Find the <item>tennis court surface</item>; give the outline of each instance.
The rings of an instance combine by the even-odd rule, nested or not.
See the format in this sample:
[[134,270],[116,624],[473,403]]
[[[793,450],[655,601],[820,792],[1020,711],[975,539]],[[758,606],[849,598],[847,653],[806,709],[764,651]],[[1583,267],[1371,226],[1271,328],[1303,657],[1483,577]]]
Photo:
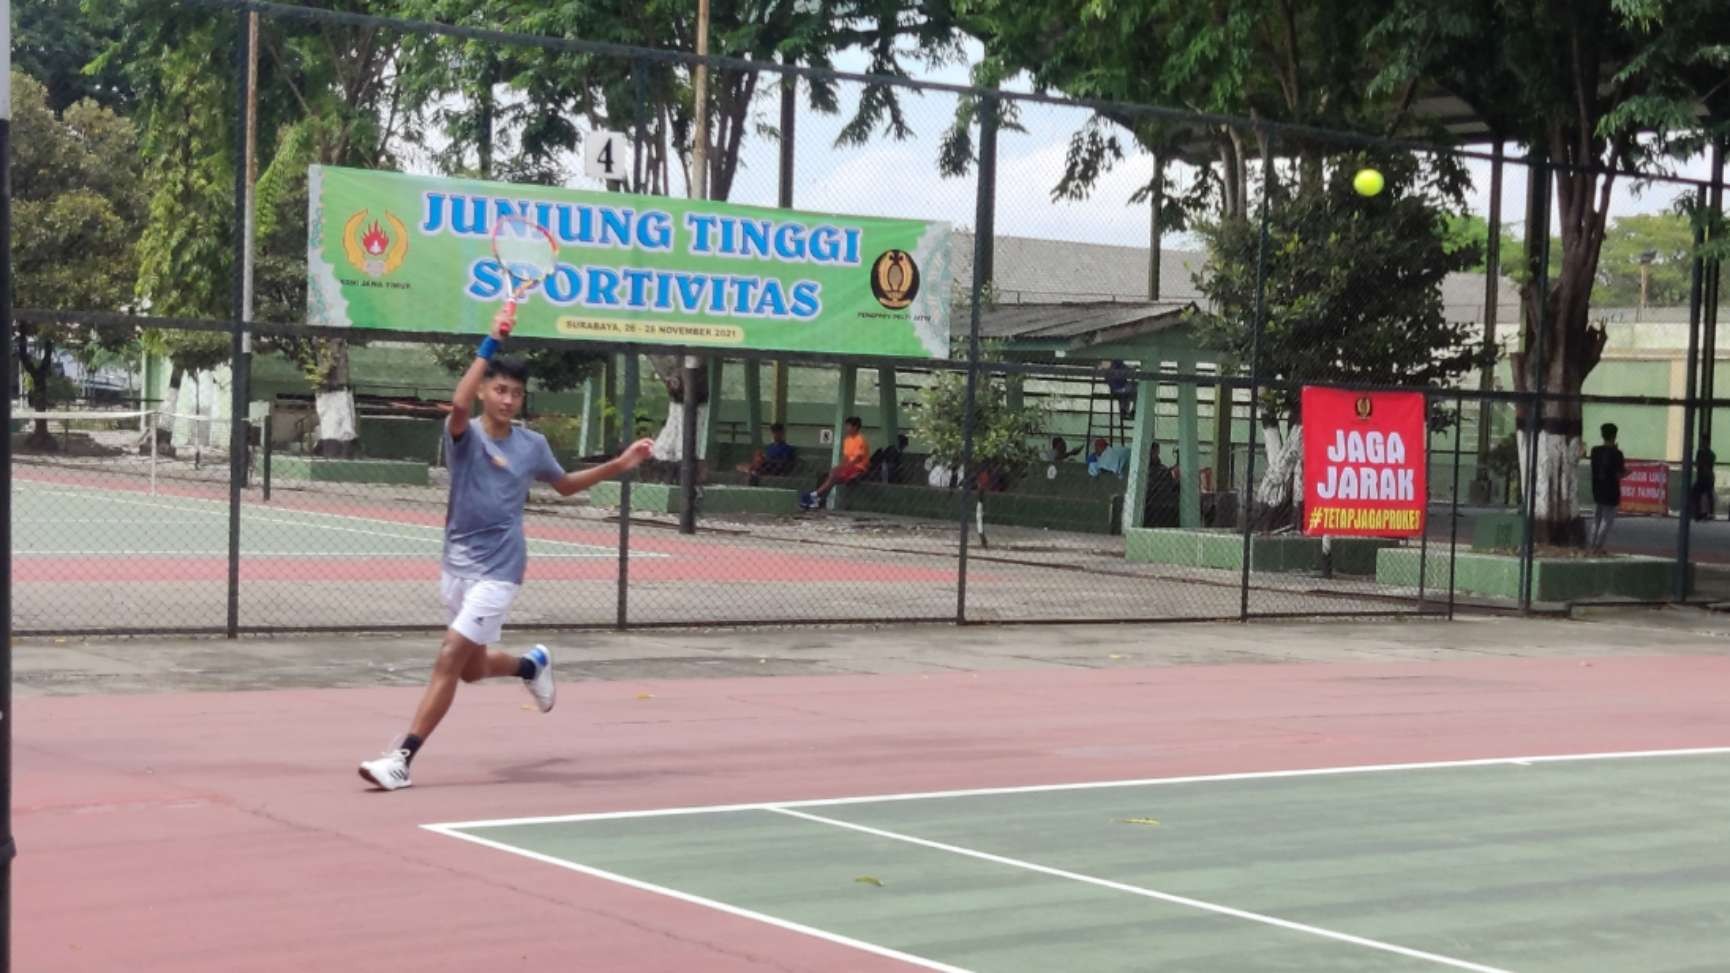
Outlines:
[[[1711,970],[1730,954],[1730,664],[1725,632],[1658,626],[1668,613],[1639,613],[1618,624],[1523,620],[1375,625],[999,628],[553,636],[564,674],[558,709],[542,717],[509,682],[469,687],[415,765],[415,787],[391,795],[364,790],[353,764],[383,746],[413,708],[432,648],[413,639],[25,643],[19,655],[16,948],[20,970],[573,969],[617,971],[1138,970]],[[258,691],[187,692],[213,684]]]

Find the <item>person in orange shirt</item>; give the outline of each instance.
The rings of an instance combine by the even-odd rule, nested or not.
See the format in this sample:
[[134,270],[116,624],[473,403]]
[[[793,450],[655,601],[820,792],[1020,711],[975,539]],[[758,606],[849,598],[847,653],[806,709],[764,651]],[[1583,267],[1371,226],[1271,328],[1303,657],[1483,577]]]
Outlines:
[[862,420],[856,416],[845,419],[842,446],[842,462],[829,472],[814,491],[801,495],[800,502],[803,509],[815,509],[824,503],[830,491],[837,485],[854,482],[864,477],[869,467],[870,447],[862,431]]

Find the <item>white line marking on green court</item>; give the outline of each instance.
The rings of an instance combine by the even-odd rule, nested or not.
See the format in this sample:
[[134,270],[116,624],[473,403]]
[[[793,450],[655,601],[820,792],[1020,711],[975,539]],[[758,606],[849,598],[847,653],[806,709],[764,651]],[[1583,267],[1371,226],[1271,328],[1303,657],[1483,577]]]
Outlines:
[[584,874],[715,910],[903,962],[926,969],[954,973],[971,973],[965,969],[915,955],[692,894],[484,838],[456,831],[442,825],[422,825],[427,830]]
[[1502,969],[1412,948],[1179,895],[1096,877],[1027,861],[781,807],[765,809],[783,815],[966,857],[1064,879],[1293,931],[1479,973],[1509,973]]
[[1475,767],[1515,766],[1586,761],[1717,755],[1730,754],[1730,746],[1681,749],[1589,753],[1349,766],[1172,777],[1034,785],[735,804],[589,813],[445,823],[431,827],[452,828],[476,828],[591,821],[790,808],[815,808],[860,804],[939,799],[1251,780],[1261,780]]

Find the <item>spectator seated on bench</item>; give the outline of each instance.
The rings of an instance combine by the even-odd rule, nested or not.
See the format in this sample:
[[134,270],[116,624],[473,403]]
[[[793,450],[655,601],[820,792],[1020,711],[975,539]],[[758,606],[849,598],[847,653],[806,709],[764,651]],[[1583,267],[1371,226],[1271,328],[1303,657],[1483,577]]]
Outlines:
[[865,478],[885,483],[898,483],[901,479],[901,468],[902,458],[909,443],[908,436],[898,435],[896,444],[881,448],[871,455]]
[[814,509],[823,504],[835,486],[854,482],[864,478],[870,466],[870,447],[862,432],[862,420],[856,416],[847,418],[844,423],[844,435],[842,443],[842,462],[830,470],[814,490],[801,496],[800,503],[803,509]]
[[737,472],[747,474],[749,486],[758,486],[761,476],[784,476],[793,473],[797,464],[796,449],[786,442],[784,425],[776,422],[770,428],[772,442],[756,453],[751,463],[738,465]]

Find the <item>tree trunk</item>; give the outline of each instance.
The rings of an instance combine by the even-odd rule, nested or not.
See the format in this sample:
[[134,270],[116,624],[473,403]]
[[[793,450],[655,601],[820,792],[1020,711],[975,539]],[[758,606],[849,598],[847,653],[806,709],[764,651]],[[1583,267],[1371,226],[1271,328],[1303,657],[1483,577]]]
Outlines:
[[319,421],[319,438],[314,451],[316,455],[329,458],[353,458],[358,452],[358,423],[349,369],[348,342],[339,339],[327,342],[322,354],[329,355],[329,366],[317,388],[315,398]]
[[1302,423],[1294,423],[1282,438],[1276,426],[1264,426],[1264,440],[1268,454],[1268,465],[1254,493],[1255,515],[1261,529],[1275,529],[1295,522],[1296,507],[1301,501],[1300,487],[1303,445]]
[[1562,276],[1547,291],[1547,300],[1540,300],[1532,283],[1523,288],[1523,311],[1527,320],[1527,346],[1534,351],[1539,328],[1543,328],[1543,361],[1524,351],[1510,356],[1517,390],[1524,392],[1540,390],[1546,395],[1537,432],[1537,464],[1534,472],[1530,456],[1533,409],[1521,402],[1515,412],[1521,486],[1532,498],[1535,542],[1552,545],[1577,546],[1585,541],[1576,513],[1578,463],[1583,451],[1582,407],[1578,399],[1586,377],[1599,361],[1606,337],[1602,328],[1590,326],[1588,298],[1591,278],[1568,273],[1566,260]]
[[[20,334],[18,341],[19,358],[32,382],[28,398],[32,412],[46,412],[50,407],[50,392],[49,383],[52,370],[53,343],[45,337],[41,338],[40,356],[30,355],[26,338]],[[26,443],[27,448],[40,451],[55,451],[58,447],[52,436],[46,420],[37,419]]]

